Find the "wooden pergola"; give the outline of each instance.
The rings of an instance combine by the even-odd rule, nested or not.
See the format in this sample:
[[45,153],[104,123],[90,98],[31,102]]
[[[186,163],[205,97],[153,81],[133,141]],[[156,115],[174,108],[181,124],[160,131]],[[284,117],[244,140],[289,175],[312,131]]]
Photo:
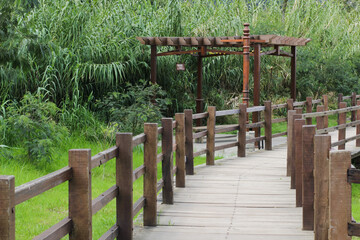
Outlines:
[[[190,54],[196,56],[198,60],[197,87],[196,112],[203,112],[202,86],[203,72],[202,58],[229,55],[243,55],[243,102],[249,106],[249,88],[250,56],[254,57],[254,94],[253,104],[257,107],[260,103],[260,70],[261,56],[267,55],[287,57],[291,58],[291,82],[290,86],[291,98],[296,99],[296,46],[305,46],[311,39],[289,37],[274,35],[250,35],[249,23],[244,23],[243,36],[223,37],[136,37],[142,44],[151,46],[151,82],[156,84],[156,75],[157,57],[164,56]],[[157,52],[157,48],[163,46],[174,47],[174,50],[165,52]],[[224,50],[219,48],[242,48],[242,51]],[[291,53],[281,50],[281,47],[291,47]],[[262,48],[267,48],[266,51],[262,51]],[[250,48],[254,49],[250,53]]]

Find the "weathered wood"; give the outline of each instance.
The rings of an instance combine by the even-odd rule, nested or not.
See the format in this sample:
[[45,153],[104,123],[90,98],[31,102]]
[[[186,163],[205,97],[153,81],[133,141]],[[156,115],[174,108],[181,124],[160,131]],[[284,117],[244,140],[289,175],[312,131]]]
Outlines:
[[118,236],[119,232],[119,226],[117,226],[116,224],[114,225],[105,233],[98,239],[101,240],[112,240],[116,238]]
[[249,139],[246,140],[246,144],[258,142],[264,140],[265,140],[265,136],[260,136],[262,137],[257,137]]
[[316,131],[318,135],[319,134],[322,134],[331,132],[341,129],[346,129],[348,127],[356,126],[360,124],[360,120],[357,120],[357,121],[344,124],[338,125],[333,127],[329,127],[324,129],[320,129]]
[[143,217],[143,222],[144,226],[156,226],[157,222],[156,223],[157,211],[157,166],[156,162],[157,154],[157,140],[158,136],[157,131],[157,123],[145,123],[144,128],[144,132],[148,138],[144,144],[144,164],[146,170],[144,176],[144,198],[146,199],[144,208]]
[[[360,124],[356,125],[356,135],[359,135],[360,133]],[[360,110],[357,110],[356,113],[356,120],[359,121],[360,119]],[[359,139],[357,140],[356,141],[356,147],[360,147],[360,139]],[[360,101],[357,101],[357,105],[359,106],[360,105]]]
[[259,112],[264,111],[265,111],[265,106],[256,106],[252,107],[247,108],[247,111],[246,109],[247,113]]
[[297,57],[296,46],[292,46],[291,49],[291,55],[292,53],[291,62],[291,76],[290,89],[291,93],[290,94],[292,99],[296,100],[296,63]]
[[355,136],[354,136],[341,140],[340,140],[337,142],[333,142],[331,145],[331,147],[334,147],[343,145],[347,143],[348,142],[353,141],[359,139],[360,139],[360,134]]
[[60,184],[65,182],[71,179],[72,175],[72,169],[69,167],[65,167],[61,169],[56,171],[34,180],[19,186],[15,188],[15,205],[17,205],[34,197],[59,185]]
[[328,240],[329,216],[329,201],[328,203],[329,195],[329,161],[328,161],[331,142],[331,135],[315,135],[314,140],[314,200],[314,226],[315,240]]
[[[316,117],[316,125],[317,129],[323,129],[325,125],[325,120],[324,116],[320,116]],[[324,110],[324,106],[322,105],[318,105],[317,108],[317,112],[323,112]]]
[[360,170],[358,169],[349,169],[348,172],[348,182],[351,183],[360,183]]
[[[192,147],[193,145],[192,141],[186,145],[185,126],[185,114],[183,113],[177,113],[176,112],[175,117],[177,123],[176,130],[176,136],[175,136],[177,148],[176,151],[176,187],[185,187],[185,153],[185,148],[190,147],[191,147],[191,151],[187,152],[186,153],[190,156],[186,155],[187,158],[190,157],[193,159],[193,151]],[[190,127],[192,127],[192,121],[191,119],[191,123]],[[191,132],[191,136],[192,135],[192,131],[190,128]]]
[[283,103],[283,104],[272,105],[272,109],[274,110],[275,109],[287,108],[288,104],[287,103]]
[[239,123],[238,140],[239,145],[238,146],[237,156],[240,157],[245,157],[246,153],[246,122],[247,118],[246,109],[246,104],[240,104],[239,107],[240,111],[238,121]]
[[41,234],[33,238],[32,240],[52,240],[61,239],[67,235],[68,234],[69,234],[72,228],[72,221],[70,218],[66,218],[61,221],[45,231]]
[[[338,132],[338,140],[344,140],[346,137],[346,129],[340,129]],[[337,125],[345,124],[346,122],[346,113],[340,113],[339,116],[339,124]],[[346,102],[340,102],[339,104],[339,108],[346,108]],[[345,149],[345,144],[343,144],[338,146],[338,150]]]
[[144,207],[145,203],[145,199],[143,196],[139,198],[134,204],[132,210],[133,208],[132,212],[133,210],[133,216],[134,216]]
[[265,118],[265,150],[272,150],[272,114],[271,101],[266,101],[264,102],[265,108],[264,116]]
[[15,176],[8,176],[0,175],[0,239],[7,240],[15,240]]
[[329,168],[330,172],[329,181],[329,239],[332,240],[351,240],[351,236],[348,236],[348,223],[351,222],[351,184],[347,182],[347,172],[351,167],[351,151],[334,151],[330,153],[330,163]]
[[[340,93],[338,95],[338,110],[340,107],[340,102],[344,101],[343,100],[343,95],[344,94]],[[337,120],[338,118],[338,126],[339,124],[339,114]]]
[[296,107],[304,106],[306,103],[306,101],[296,102],[297,101],[293,102],[294,109]]
[[302,107],[297,107],[293,109],[296,110],[296,114],[302,114]]
[[233,142],[235,143],[230,143],[218,146],[217,146],[213,149],[216,151],[222,150],[224,149],[238,146],[238,142]]
[[265,126],[265,121],[261,121],[261,122],[252,123],[250,124],[246,124],[246,128],[255,128]]
[[[311,113],[312,111],[312,97],[306,97],[306,113]],[[312,118],[306,118],[306,124],[308,125],[312,125]]]
[[287,120],[286,116],[285,118],[281,118],[275,119],[272,120],[272,124],[277,123],[284,122],[288,121]]
[[[328,108],[328,97],[327,95],[323,95],[322,98],[322,103],[324,106],[324,110],[326,111],[330,110]],[[328,128],[328,116],[325,116],[324,124],[324,128]]]
[[135,181],[143,175],[145,174],[145,167],[146,166],[142,165],[140,166],[133,171],[133,182]]
[[118,150],[116,146],[114,146],[93,156],[92,155],[91,162],[91,167],[92,169],[96,167],[100,166],[104,164],[108,161],[116,157]]
[[[354,91],[351,96],[351,106],[355,106],[357,105],[356,98],[356,94]],[[351,114],[351,121],[355,121],[356,117],[356,111],[352,111]]]
[[292,146],[291,154],[292,152],[291,161],[291,189],[296,189],[296,151],[296,146],[302,142],[296,142],[300,140],[296,138],[298,136],[294,133],[296,133],[295,122],[297,119],[301,119],[301,114],[296,114],[292,116],[293,123],[292,121],[292,138],[291,142],[292,144],[291,148]]
[[316,128],[314,125],[304,125],[302,131],[302,142],[303,148],[302,146],[303,167],[302,165],[303,171],[302,197],[303,209],[303,230],[314,230],[314,139]]
[[304,113],[303,116],[304,118],[311,117],[328,116],[336,114],[344,113],[357,110],[360,109],[360,106],[351,106],[353,107],[348,107],[335,110],[331,110],[322,112]]
[[207,120],[207,133],[206,146],[207,150],[206,157],[206,165],[214,165],[215,157],[215,135],[216,115],[216,107],[212,106],[209,106],[208,109],[209,116]]
[[236,130],[239,130],[239,125],[235,124],[237,125],[229,125],[224,127],[220,125],[221,126],[217,126],[216,130],[215,128],[215,133],[219,133],[228,132]]
[[140,134],[134,137],[132,141],[133,141],[133,147],[135,147],[145,142],[146,140],[146,136],[143,132],[142,134]]
[[162,177],[164,185],[162,193],[163,201],[164,204],[173,204],[173,176],[172,172],[173,166],[173,135],[172,118],[163,118],[162,121],[162,126],[164,130],[163,132],[162,139],[162,152],[163,156],[162,167]]
[[351,236],[360,236],[360,223],[348,223],[348,235]]
[[69,217],[73,223],[73,227],[71,232],[70,230],[69,238],[70,240],[87,239],[92,239],[92,208],[91,185],[91,149],[74,149],[69,151],[69,165],[72,169],[72,178],[69,182]]
[[223,116],[238,114],[239,114],[240,110],[239,112],[239,109],[230,109],[232,110],[227,110],[217,111],[216,113],[216,117]]
[[[206,112],[202,113],[192,114],[192,118],[191,116],[192,120],[194,120],[206,118],[208,117],[208,113]],[[188,109],[184,111],[187,112],[187,110],[190,110]],[[192,109],[191,112],[192,113]]]
[[157,46],[155,45],[151,45],[151,60],[150,64],[151,68],[151,74],[150,79],[152,84],[154,84],[156,83],[157,73]]
[[294,131],[295,147],[294,151],[295,159],[295,177],[296,199],[296,207],[301,207],[302,205],[302,191],[303,173],[302,169],[303,165],[302,160],[303,162],[303,145],[302,132],[302,128],[305,124],[306,123],[304,119],[295,119],[294,126]]
[[194,173],[194,165],[193,146],[193,138],[192,140],[193,134],[193,117],[192,110],[187,108],[184,112],[185,116],[184,124],[185,138],[185,142],[186,162],[186,174],[191,175],[195,174]]
[[282,133],[277,133],[272,135],[272,139],[273,138],[279,137],[287,135],[287,132],[280,132]]
[[293,101],[293,99],[287,99],[287,111],[294,110]]
[[293,116],[295,115],[296,111],[294,110],[288,110],[287,119],[288,119],[287,126],[287,134],[288,132],[287,141],[287,176],[291,176],[292,163],[293,151],[292,153],[293,145]]
[[116,133],[116,145],[119,150],[119,154],[116,160],[116,184],[119,193],[116,199],[116,222],[119,227],[119,233],[117,237],[120,239],[132,239],[133,215],[133,210],[132,212],[133,204],[133,147],[134,145],[132,141],[133,137],[131,133]]
[[116,185],[107,190],[95,199],[92,202],[92,215],[96,214],[99,211],[104,207],[111,201],[118,196],[119,193],[118,188]]
[[207,153],[207,149],[203,149],[201,150],[200,150],[196,152],[193,153],[194,157],[198,157],[199,156]]

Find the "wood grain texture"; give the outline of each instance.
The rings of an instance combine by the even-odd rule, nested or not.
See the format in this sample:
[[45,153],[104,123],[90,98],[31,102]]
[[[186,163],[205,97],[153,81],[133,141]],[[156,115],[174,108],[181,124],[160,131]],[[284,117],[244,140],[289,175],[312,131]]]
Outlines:
[[72,240],[83,240],[92,239],[92,208],[91,185],[91,149],[74,149],[69,151],[69,167],[72,168],[72,178],[69,182],[69,217],[73,223],[73,227],[71,232],[70,230],[69,239]]
[[185,139],[185,143],[186,163],[186,174],[191,175],[195,174],[194,173],[194,165],[193,146],[193,117],[192,110],[190,109],[186,109],[185,111],[184,109],[185,118],[184,123]]
[[[317,129],[324,129],[325,125],[325,117],[323,116],[320,116],[316,117],[316,125]],[[323,105],[318,105],[316,109],[317,112],[324,112],[325,109]]]
[[[356,113],[356,120],[359,121],[360,119],[360,110],[357,110]],[[356,135],[359,135],[360,133],[360,125],[359,123],[356,127]],[[356,142],[356,147],[360,147],[360,139],[357,139]],[[357,101],[357,106],[359,106],[360,105],[360,101]]]
[[163,188],[162,195],[163,199],[163,203],[168,204],[173,204],[173,176],[172,172],[173,166],[173,135],[172,118],[163,118],[162,121],[163,132],[162,137],[162,152],[163,156],[162,165],[162,177],[164,185]]
[[303,172],[303,168],[302,170],[303,164],[303,145],[302,132],[302,128],[305,124],[306,123],[304,119],[295,119],[294,126],[294,133],[295,145],[294,153],[295,161],[295,176],[296,198],[296,207],[302,207],[302,192]]
[[246,155],[246,123],[247,117],[246,108],[246,104],[240,104],[239,106],[240,112],[238,118],[239,127],[238,136],[238,143],[239,143],[238,147],[237,156],[240,157],[245,157]]
[[8,176],[0,175],[0,239],[9,240],[15,240],[15,176]]
[[351,166],[351,151],[334,151],[330,153],[330,163],[329,167],[330,172],[329,181],[329,239],[332,240],[351,240],[351,236],[348,236],[348,225],[351,221],[351,184],[347,180],[347,173]]
[[296,147],[301,142],[297,142],[296,135],[295,121],[298,119],[301,119],[301,114],[294,114],[292,118],[293,121],[292,122],[293,127],[292,128],[292,132],[291,149],[292,147],[291,154],[292,152],[291,159],[291,183],[290,188],[292,189],[296,189],[296,151],[295,153]]
[[186,145],[185,120],[185,114],[183,113],[178,113],[174,115],[177,123],[175,133],[176,131],[176,136],[175,136],[177,148],[176,149],[176,187],[185,187],[185,152],[190,155],[186,155],[186,157],[192,156],[190,157],[193,158],[193,152],[186,152],[185,148],[189,146],[192,148],[192,141]]
[[[311,113],[312,111],[312,97],[306,97],[306,113]],[[306,118],[306,123],[307,125],[311,125],[312,123],[312,118],[310,117],[308,118]]]
[[33,238],[33,240],[56,240],[61,239],[70,233],[70,232],[72,228],[72,221],[70,218],[66,218],[64,219],[47,230],[41,234]]
[[143,222],[144,226],[156,226],[157,206],[157,166],[156,162],[157,156],[157,140],[158,136],[157,127],[158,127],[156,123],[145,123],[144,128],[144,132],[146,135],[146,141],[144,144],[144,163],[145,167],[144,182],[144,193],[145,203],[143,215]]
[[272,114],[271,101],[266,101],[264,102],[265,108],[264,116],[265,118],[265,149],[268,150],[272,150]]
[[116,222],[119,227],[118,235],[117,237],[121,239],[132,239],[133,215],[133,152],[133,137],[131,133],[116,133],[116,145],[118,148],[119,153],[116,159],[116,184],[119,193],[116,199]]
[[[328,105],[328,97],[327,95],[323,95],[322,98],[322,103],[324,106],[324,110],[327,111],[329,110]],[[328,128],[328,116],[325,116],[324,124],[324,128]]]
[[288,110],[287,117],[288,122],[287,123],[287,131],[288,135],[287,142],[287,171],[286,175],[289,176],[291,176],[292,160],[292,156],[293,156],[292,152],[293,148],[293,116],[295,115],[296,111],[294,110]]
[[[357,105],[356,98],[356,94],[354,91],[351,96],[351,106],[355,106]],[[351,121],[355,121],[356,117],[356,111],[352,111],[351,114]]]
[[206,157],[206,165],[214,165],[215,159],[215,135],[216,115],[216,107],[212,106],[209,106],[208,109],[209,116],[207,120],[207,133],[206,146],[207,150]]
[[[346,137],[346,129],[340,129],[338,132],[338,140],[344,140]],[[346,113],[340,113],[339,116],[339,124],[337,125],[345,124],[346,122]],[[340,102],[339,105],[339,109],[344,108],[346,108],[346,102]],[[340,150],[345,149],[345,144],[343,144],[338,146],[338,150]]]

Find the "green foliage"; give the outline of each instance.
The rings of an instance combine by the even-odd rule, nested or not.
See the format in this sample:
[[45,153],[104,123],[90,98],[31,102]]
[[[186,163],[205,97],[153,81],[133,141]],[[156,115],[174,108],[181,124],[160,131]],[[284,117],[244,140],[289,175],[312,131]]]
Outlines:
[[[13,101],[2,106],[2,114],[0,117],[0,131],[2,134],[2,141],[5,145],[13,147],[23,147],[25,151],[26,155],[20,157],[29,160],[33,163],[49,163],[53,160],[52,157],[54,147],[61,143],[61,142],[68,134],[67,129],[56,124],[55,120],[59,110],[54,103],[47,101],[43,90],[39,89],[35,96],[29,93],[24,95],[20,102]],[[8,151],[8,148],[2,148],[0,151]]]
[[[169,102],[169,100],[165,98],[165,92],[161,90],[158,85],[148,85],[145,81],[141,81],[138,85],[127,84],[126,88],[121,92],[111,92],[101,101],[97,101],[96,107],[98,112],[100,112],[101,116],[105,117],[107,122],[115,123],[119,131],[127,131],[132,132],[135,134],[142,132],[144,122],[159,122],[162,116],[161,111],[165,111]],[[151,103],[154,96],[156,95],[155,104]]]

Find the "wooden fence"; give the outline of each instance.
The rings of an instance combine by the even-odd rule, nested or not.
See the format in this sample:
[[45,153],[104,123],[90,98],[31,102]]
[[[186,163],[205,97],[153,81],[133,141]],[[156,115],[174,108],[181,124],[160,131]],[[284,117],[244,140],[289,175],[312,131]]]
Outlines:
[[[69,151],[69,166],[15,188],[15,176],[0,176],[0,239],[9,240],[15,240],[15,207],[20,204],[62,183],[69,182],[69,212],[67,217],[35,238],[36,240],[45,239],[60,239],[68,234],[71,240],[86,239],[92,239],[92,216],[99,211],[112,200],[116,198],[116,223],[99,239],[104,240],[116,239],[132,239],[133,217],[143,208],[143,226],[155,226],[157,217],[157,195],[162,189],[163,203],[172,204],[174,199],[173,192],[174,187],[173,180],[175,174],[175,187],[185,187],[185,174],[194,174],[194,157],[206,154],[206,165],[213,165],[216,151],[233,147],[237,147],[237,155],[244,158],[246,154],[246,144],[259,142],[265,140],[265,150],[272,150],[272,138],[279,137],[285,135],[292,136],[293,120],[297,118],[295,113],[300,111],[299,107],[306,106],[306,110],[310,115],[314,104],[324,103],[323,109],[327,110],[327,97],[323,95],[323,99],[313,100],[309,98],[303,102],[294,102],[290,99],[285,104],[272,105],[270,101],[266,101],[263,106],[259,106],[247,108],[242,103],[238,109],[217,111],[215,107],[209,107],[206,113],[193,114],[191,109],[175,115],[175,120],[171,118],[163,118],[160,127],[155,123],[145,123],[144,128],[144,133],[133,137],[131,133],[116,133],[116,145],[91,157],[91,149],[74,149]],[[116,184],[93,200],[91,194],[91,170],[113,159],[116,161]],[[215,134],[238,130],[237,141],[226,145],[215,146]],[[144,146],[144,164],[133,171],[133,148],[141,144]],[[143,195],[134,204],[133,199],[133,183],[143,175],[144,186]],[[216,118],[230,115],[236,115],[238,119],[238,124],[224,127],[216,124]],[[193,139],[207,136],[206,149],[194,152],[193,147]],[[272,123],[288,122],[288,131],[272,135]],[[193,134],[193,120],[206,119],[206,130]],[[265,128],[264,137],[259,135],[252,139],[246,139],[246,133],[248,129],[256,129],[259,134],[261,126]],[[252,123],[247,122],[247,116],[252,113],[263,114],[263,121]],[[272,111],[276,109],[286,109],[288,117],[273,119]],[[162,166],[162,179],[157,180],[157,165],[160,161]],[[288,164],[292,163],[292,155],[288,155]],[[175,151],[175,166],[173,166],[173,155]],[[175,145],[173,141],[173,135],[175,129]],[[326,113],[323,118],[326,127]],[[159,144],[162,150],[158,155]],[[157,142],[161,136],[161,145]],[[299,150],[291,148],[292,152]],[[342,100],[349,97],[341,97]]]
[[[351,152],[347,151],[335,151],[331,149],[337,146],[339,150],[345,149],[346,142],[356,141],[356,146],[360,147],[360,101],[355,100],[360,97],[354,93],[350,96],[345,97],[339,95],[338,109],[330,111],[321,105],[317,105],[317,112],[311,113],[310,112],[302,114],[301,108],[298,112],[292,111],[288,111],[288,151],[290,151],[288,166],[290,170],[291,180],[291,188],[296,188],[296,206],[302,207],[303,213],[303,230],[313,230],[315,234],[315,240],[326,239],[351,239],[351,236],[360,236],[360,224],[353,222],[351,215],[351,183],[360,183],[360,171],[355,169],[351,168]],[[327,122],[327,117],[334,114],[338,115],[338,126],[328,127]],[[352,137],[346,138],[346,127],[356,127],[356,135]],[[331,136],[326,133],[338,130],[338,141],[331,143]],[[347,122],[346,113],[351,113],[350,122]],[[345,99],[352,99],[348,108]],[[316,118],[316,125],[312,125],[312,118]]]

